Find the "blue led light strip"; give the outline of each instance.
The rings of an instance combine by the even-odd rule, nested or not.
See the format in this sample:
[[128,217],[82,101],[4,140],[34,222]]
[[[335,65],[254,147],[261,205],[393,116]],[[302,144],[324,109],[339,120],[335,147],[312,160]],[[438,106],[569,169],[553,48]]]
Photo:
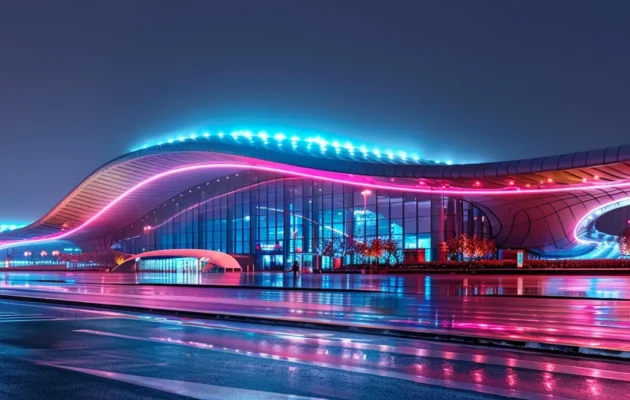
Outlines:
[[[207,131],[200,133],[191,133],[187,135],[178,135],[150,144],[145,144],[142,149],[173,143],[203,140],[214,140],[239,144],[269,147],[274,147],[279,150],[288,150],[306,152],[318,156],[336,156],[347,157],[352,159],[386,163],[421,164],[442,164],[439,160],[424,160],[416,153],[399,150],[372,148],[362,144],[357,145],[349,141],[328,140],[319,136],[306,136],[290,135],[280,132],[273,134],[264,131],[254,132],[247,130],[237,130],[229,133],[219,132],[214,133]],[[450,166],[452,161],[447,161],[443,163]]]

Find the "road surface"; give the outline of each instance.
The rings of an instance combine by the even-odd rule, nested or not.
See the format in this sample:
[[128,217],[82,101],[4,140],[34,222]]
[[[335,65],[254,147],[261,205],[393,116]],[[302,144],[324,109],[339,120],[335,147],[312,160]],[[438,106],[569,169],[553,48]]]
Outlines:
[[485,296],[437,294],[433,292],[421,294],[387,293],[372,291],[329,292],[314,290],[293,291],[246,288],[219,288],[81,283],[19,281],[13,280],[0,284],[0,295],[60,300],[155,309],[229,315],[292,322],[329,324],[345,327],[351,326],[437,335],[448,335],[539,344],[630,352],[630,301],[622,300],[531,297],[533,298]]
[[548,356],[523,352],[329,331],[163,317],[147,314],[138,314],[0,300],[0,399],[48,400],[81,398],[98,399],[291,399],[314,398],[341,399],[495,399],[508,397],[528,399],[627,399],[630,387],[630,365],[619,362]]

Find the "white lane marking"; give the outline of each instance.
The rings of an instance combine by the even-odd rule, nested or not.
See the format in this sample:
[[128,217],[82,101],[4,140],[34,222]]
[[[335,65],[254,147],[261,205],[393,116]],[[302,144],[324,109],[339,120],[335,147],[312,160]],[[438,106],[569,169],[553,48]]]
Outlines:
[[78,372],[90,375],[133,384],[139,386],[160,390],[164,392],[176,394],[200,400],[230,400],[239,398],[244,399],[269,400],[305,400],[314,398],[277,393],[237,388],[190,382],[119,373],[107,371],[74,367],[48,363],[40,363],[40,364],[62,369]]
[[342,366],[325,363],[304,361],[291,357],[281,357],[262,353],[258,354],[251,352],[242,353],[224,348],[217,348],[210,346],[203,346],[199,344],[192,344],[177,340],[162,340],[132,336],[100,331],[86,330],[74,330],[74,332],[113,337],[131,340],[135,340],[159,343],[169,345],[177,345],[250,357],[260,358],[270,360],[283,361],[308,366],[314,366],[348,372],[371,375],[408,381],[432,386],[436,386],[473,392],[510,397],[514,397],[527,400],[533,400],[553,398],[555,400],[570,400],[567,398],[559,397],[554,395],[534,394],[522,392],[515,390],[502,389],[476,384],[461,382],[456,382],[397,372],[362,367]]
[[[338,333],[330,334],[297,335],[289,332],[280,333],[275,331],[268,331],[259,329],[255,330],[250,327],[227,326],[213,323],[196,323],[182,322],[175,320],[155,320],[141,319],[144,321],[158,323],[168,323],[210,330],[223,330],[242,333],[254,332],[258,334],[275,336],[286,340],[303,344],[325,345],[363,350],[369,350],[394,354],[400,354],[426,358],[431,358],[473,362],[477,364],[490,365],[541,371],[542,372],[554,372],[585,377],[602,378],[630,382],[630,373],[600,368],[581,367],[575,365],[574,359],[557,359],[554,363],[516,358],[463,352],[458,352],[411,347],[403,345],[373,344],[368,342],[374,342],[374,338],[362,339],[344,339],[335,335],[343,335]],[[514,348],[507,350],[514,353],[531,355],[531,353]],[[427,345],[440,345],[440,343],[431,342]],[[464,345],[464,347],[477,350],[477,348]],[[615,363],[609,366],[614,369]],[[413,339],[403,339],[407,342]],[[417,342],[424,342],[419,338]]]
[[[600,368],[582,367],[571,364],[572,360],[557,360],[562,362],[537,361],[510,357],[501,357],[490,355],[427,349],[422,349],[401,345],[386,345],[372,344],[354,340],[343,342],[338,338],[306,337],[300,336],[294,337],[289,334],[281,335],[275,332],[269,332],[259,331],[264,335],[270,335],[282,338],[291,342],[298,342],[304,344],[326,345],[340,347],[407,355],[418,357],[472,362],[483,365],[491,365],[545,372],[554,372],[569,375],[593,378],[599,378],[630,382],[630,373]],[[226,327],[212,324],[204,325],[183,323],[197,328],[235,331],[240,332],[251,332],[252,328]],[[156,323],[175,323],[169,320],[148,320],[142,318],[138,320]],[[515,348],[509,351],[518,352]],[[613,363],[609,368],[615,368]]]

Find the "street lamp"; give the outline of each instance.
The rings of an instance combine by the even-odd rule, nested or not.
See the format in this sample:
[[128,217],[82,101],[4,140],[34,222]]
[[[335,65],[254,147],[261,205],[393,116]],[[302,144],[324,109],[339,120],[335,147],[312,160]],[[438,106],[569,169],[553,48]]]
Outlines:
[[372,194],[371,190],[365,189],[364,190],[360,192],[364,199],[364,213],[366,213],[367,205],[367,196],[371,195]]

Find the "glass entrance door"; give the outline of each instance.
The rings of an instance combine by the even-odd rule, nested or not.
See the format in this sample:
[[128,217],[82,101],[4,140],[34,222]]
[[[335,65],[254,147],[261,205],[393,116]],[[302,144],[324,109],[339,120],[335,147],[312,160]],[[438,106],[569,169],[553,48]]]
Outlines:
[[262,256],[262,270],[267,271],[281,271],[284,269],[283,256],[275,254],[267,254]]

